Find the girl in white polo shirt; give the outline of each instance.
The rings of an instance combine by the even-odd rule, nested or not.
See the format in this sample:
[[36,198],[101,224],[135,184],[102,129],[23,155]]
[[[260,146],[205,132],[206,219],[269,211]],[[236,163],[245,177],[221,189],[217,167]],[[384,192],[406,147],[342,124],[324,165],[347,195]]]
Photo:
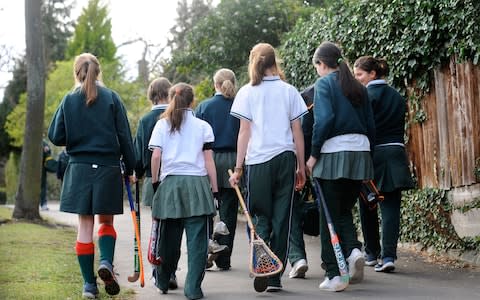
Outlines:
[[216,212],[212,192],[218,193],[216,171],[211,148],[214,141],[213,130],[208,123],[195,117],[191,108],[194,98],[192,86],[184,83],[180,83],[173,86],[169,92],[170,105],[155,126],[148,147],[153,151],[151,164],[152,172],[152,184],[155,191],[152,208],[152,217],[163,220],[165,239],[169,245],[160,245],[160,254],[164,261],[158,270],[156,285],[163,293],[167,293],[169,280],[177,265],[179,259],[182,234],[185,228],[187,238],[188,268],[184,290],[185,296],[189,299],[199,299],[204,297],[201,288],[207,256],[208,239],[207,226],[208,219]]
[[[256,217],[256,230],[260,237],[270,244],[270,249],[286,264],[291,218],[291,210],[295,187],[300,190],[305,182],[304,142],[300,118],[307,113],[307,108],[297,89],[282,80],[283,74],[276,60],[275,51],[271,45],[262,42],[253,47],[250,53],[248,70],[250,82],[239,90],[231,109],[231,114],[240,119],[240,127],[238,139],[236,165],[234,174],[229,178],[232,185],[238,184],[245,162],[247,193],[247,201],[251,214]],[[282,289],[281,280],[281,274],[268,278],[267,292],[274,292]]]

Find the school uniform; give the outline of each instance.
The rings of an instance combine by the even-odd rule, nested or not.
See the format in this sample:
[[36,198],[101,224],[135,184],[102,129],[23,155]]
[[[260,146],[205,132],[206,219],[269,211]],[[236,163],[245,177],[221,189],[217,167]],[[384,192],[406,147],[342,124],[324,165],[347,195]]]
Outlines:
[[[361,244],[358,240],[352,216],[352,209],[357,200],[362,180],[373,179],[373,167],[370,152],[375,136],[374,120],[371,107],[365,90],[363,104],[355,106],[344,96],[338,81],[338,70],[318,79],[315,84],[314,109],[314,119],[311,154],[317,161],[313,169],[313,176],[319,181],[335,228],[341,242],[341,246],[345,257],[348,257],[355,248],[361,249]],[[320,216],[321,256],[327,268],[326,272],[329,279],[340,275],[331,243],[325,216],[321,207],[322,212]]]
[[[302,191],[296,192],[295,195],[296,198],[293,205],[292,216],[292,226],[290,235],[288,259],[292,267],[290,275],[291,278],[296,277],[302,277],[305,275],[294,271],[295,263],[303,259],[306,260],[306,255],[304,238],[303,223],[305,204],[301,195]],[[312,84],[300,93],[309,111],[302,117],[302,129],[304,137],[305,151],[305,157],[307,158],[310,156],[311,138],[313,123],[313,109],[314,87]],[[308,177],[307,180],[311,180]]]
[[66,150],[70,157],[68,166],[65,172],[60,200],[60,211],[87,215],[104,214],[102,215],[123,214],[123,178],[120,163],[121,156],[125,166],[124,175],[132,175],[135,163],[135,156],[131,134],[125,108],[118,95],[113,91],[105,87],[97,86],[97,99],[90,106],[86,105],[84,94],[79,87],[65,96],[56,111],[49,128],[48,136],[52,143],[58,146],[66,146]]
[[215,261],[218,268],[225,269],[230,269],[231,256],[236,229],[238,210],[238,199],[235,190],[230,186],[229,179],[228,169],[234,169],[236,162],[237,139],[239,130],[239,120],[230,115],[230,110],[234,100],[225,97],[220,93],[216,93],[213,97],[202,101],[197,107],[195,112],[196,117],[206,121],[211,125],[215,138],[212,148],[214,152],[214,158],[217,174],[219,210],[220,220],[225,223],[229,231],[229,235],[221,235],[217,238],[217,242],[221,245],[227,245],[230,250],[228,253],[220,255]]
[[152,152],[148,149],[148,145],[153,129],[161,114],[165,111],[169,104],[160,104],[152,106],[151,111],[146,114],[140,119],[138,123],[136,136],[134,142],[136,158],[135,173],[138,179],[144,177],[142,188],[142,202],[144,206],[152,206],[153,191],[151,173],[151,158]]
[[[242,87],[237,94],[231,109],[231,114],[236,117],[250,122],[250,138],[247,148],[245,163],[246,168],[245,177],[247,189],[247,203],[249,210],[256,220],[256,230],[259,236],[267,242],[274,253],[286,264],[289,237],[291,222],[292,202],[294,198],[296,166],[295,146],[291,126],[292,122],[302,117],[307,111],[306,106],[296,88],[281,80],[279,76],[265,76],[260,84],[255,86],[248,84]],[[281,287],[280,274],[268,278],[268,286]]]
[[184,290],[185,296],[190,299],[197,299],[203,297],[201,285],[204,275],[207,256],[208,235],[207,226],[208,218],[215,214],[215,208],[210,184],[205,166],[204,153],[204,146],[214,142],[213,130],[208,123],[195,117],[192,110],[186,108],[180,132],[171,133],[168,119],[162,119],[157,122],[153,130],[149,144],[149,149],[161,148],[161,159],[160,184],[154,196],[152,206],[152,216],[162,220],[165,227],[165,240],[168,240],[168,247],[160,245],[160,254],[164,259],[164,263],[157,268],[157,287],[163,291],[168,290],[168,282],[172,273],[174,272],[180,256],[180,247],[183,230],[185,230],[187,238],[188,268]]
[[382,215],[382,248],[380,244],[379,227],[377,210],[369,210],[364,203],[360,202],[360,210],[362,229],[365,241],[365,249],[367,256],[367,260],[374,260],[379,257],[389,259],[393,262],[396,258],[397,243],[399,236],[401,191],[413,188],[413,183],[408,166],[408,161],[404,144],[404,131],[406,107],[406,101],[398,92],[387,84],[385,80],[373,80],[368,83],[367,89],[375,120],[376,130],[375,147],[373,159],[376,183],[379,190],[384,196],[384,201],[379,204]]

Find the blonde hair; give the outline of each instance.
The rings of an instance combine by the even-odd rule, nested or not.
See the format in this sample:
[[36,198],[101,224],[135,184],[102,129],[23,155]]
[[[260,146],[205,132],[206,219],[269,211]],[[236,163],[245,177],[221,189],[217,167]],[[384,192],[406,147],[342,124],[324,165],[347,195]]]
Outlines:
[[147,96],[150,101],[154,104],[157,104],[163,100],[168,100],[169,90],[170,89],[172,85],[168,79],[164,77],[160,77],[152,81],[149,86],[147,92]]
[[285,80],[284,74],[279,65],[276,57],[275,50],[270,44],[266,43],[259,43],[253,47],[250,53],[249,60],[248,71],[251,85],[255,86],[260,84],[262,80],[265,75],[265,71],[271,68],[274,74],[280,76],[282,80]]
[[236,78],[234,72],[231,70],[226,68],[222,68],[216,72],[213,78],[215,86],[219,86],[221,92],[225,98],[232,99],[235,97],[236,91]]
[[77,84],[80,85],[81,89],[86,95],[86,102],[87,106],[93,104],[97,97],[97,92],[96,81],[101,79],[101,72],[100,65],[96,57],[89,53],[83,53],[75,57],[74,66],[74,77]]
[[161,116],[161,118],[165,118],[169,121],[171,126],[170,131],[171,134],[175,133],[175,131],[180,131],[181,126],[183,122],[184,114],[185,109],[189,108],[194,99],[193,87],[185,83],[178,83],[170,88],[169,93],[169,97],[170,103],[166,110]]

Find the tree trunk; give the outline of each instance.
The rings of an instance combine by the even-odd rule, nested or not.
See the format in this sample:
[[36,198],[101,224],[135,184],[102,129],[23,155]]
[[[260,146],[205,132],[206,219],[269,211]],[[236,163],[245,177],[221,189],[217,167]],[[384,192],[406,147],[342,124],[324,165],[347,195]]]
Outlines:
[[20,166],[19,183],[15,199],[15,206],[12,217],[30,220],[35,220],[40,219],[39,209],[40,191],[40,186],[42,166],[42,135],[44,118],[45,96],[45,64],[41,16],[41,9],[42,1],[36,0],[25,0],[26,48],[27,76],[27,96],[26,119],[24,139]]

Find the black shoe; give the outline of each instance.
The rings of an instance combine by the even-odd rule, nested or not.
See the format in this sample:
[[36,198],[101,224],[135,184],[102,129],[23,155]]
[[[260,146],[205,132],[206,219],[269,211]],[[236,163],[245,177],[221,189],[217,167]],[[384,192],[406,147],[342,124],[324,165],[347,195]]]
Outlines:
[[170,277],[168,285],[168,289],[173,290],[177,289],[178,288],[178,284],[176,279],[176,275],[174,274],[173,273]]
[[254,287],[255,291],[260,293],[265,291],[267,289],[268,283],[268,278],[266,277],[255,277],[254,282]]

